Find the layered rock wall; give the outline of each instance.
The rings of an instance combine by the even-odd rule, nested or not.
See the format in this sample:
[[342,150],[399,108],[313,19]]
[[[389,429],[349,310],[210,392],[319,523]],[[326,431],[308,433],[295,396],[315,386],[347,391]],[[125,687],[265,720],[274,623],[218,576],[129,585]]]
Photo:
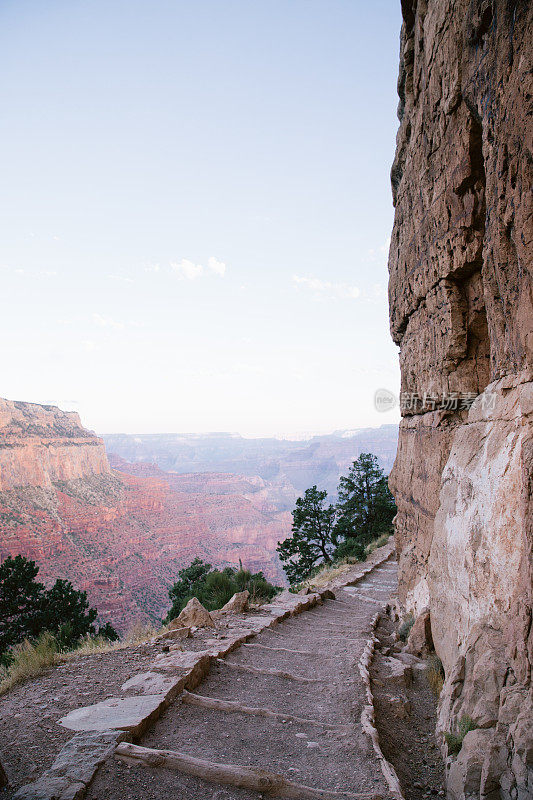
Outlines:
[[52,483],[80,479],[95,475],[111,474],[103,441],[82,427],[78,414],[73,412],[65,412],[56,407],[23,402],[16,402],[0,399],[0,492],[24,486],[51,488]]
[[524,798],[533,796],[532,611],[533,473],[533,337],[532,78],[533,5],[525,0],[402,0],[403,20],[398,88],[400,126],[391,178],[396,212],[389,259],[391,332],[400,349],[403,412],[398,453],[390,482],[398,504],[396,536],[400,562],[400,597],[406,609],[419,613],[429,606],[435,647],[445,666],[446,680],[440,703],[440,730],[456,732],[461,719],[469,715],[480,729],[467,734],[459,756],[447,759],[450,797]]

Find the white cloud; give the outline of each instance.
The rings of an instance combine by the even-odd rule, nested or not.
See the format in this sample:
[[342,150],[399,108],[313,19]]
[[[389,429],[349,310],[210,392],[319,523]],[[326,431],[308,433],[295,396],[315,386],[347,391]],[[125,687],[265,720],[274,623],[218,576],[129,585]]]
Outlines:
[[[192,281],[213,274],[222,278],[225,277],[227,264],[213,256],[208,257],[207,266],[192,261],[188,259],[182,259],[179,261],[171,262],[168,269],[175,274],[182,280],[187,280]],[[157,263],[146,267],[146,271],[151,272],[158,272],[163,271]]]
[[293,282],[295,286],[312,292],[316,297],[320,297],[334,299],[357,299],[360,295],[360,291],[358,287],[344,283],[335,283],[323,280],[313,277],[308,277],[293,275]]
[[178,262],[174,262],[170,264],[171,269],[182,279],[190,280],[194,280],[202,276],[204,272],[204,268],[201,264],[197,264],[187,259],[182,259]]
[[208,266],[210,270],[221,277],[225,277],[226,268],[226,264],[214,257],[210,257],[208,260]]
[[84,340],[82,344],[83,344],[83,349],[87,352],[93,352],[97,350],[97,346],[95,342],[91,340]]
[[116,321],[109,317],[105,317],[97,313],[93,313],[93,323],[99,327],[110,328],[116,330],[123,330],[125,326],[123,323]]

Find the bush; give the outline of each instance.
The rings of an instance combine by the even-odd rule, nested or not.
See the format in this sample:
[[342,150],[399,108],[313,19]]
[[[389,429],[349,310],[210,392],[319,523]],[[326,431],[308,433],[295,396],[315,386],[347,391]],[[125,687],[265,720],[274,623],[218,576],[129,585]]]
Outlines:
[[376,539],[366,546],[366,551],[369,556],[374,550],[387,544],[391,534],[389,533],[384,533]]
[[458,733],[454,734],[449,732],[444,733],[449,755],[457,755],[460,751],[465,737],[469,731],[477,729],[477,725],[471,717],[467,715],[463,715],[459,723]]
[[367,556],[365,545],[361,542],[352,538],[347,538],[346,540],[338,545],[334,553],[334,560],[337,561],[349,558],[359,561],[365,561]]
[[169,597],[173,604],[165,620],[166,624],[178,616],[191,598],[195,597],[210,611],[218,609],[227,603],[235,593],[248,590],[252,601],[256,603],[265,602],[271,599],[280,589],[268,582],[262,572],[253,574],[241,566],[238,571],[228,566],[222,570],[214,569],[197,557],[189,566],[179,571],[179,580],[169,589]]
[[410,632],[415,622],[415,618],[413,614],[408,614],[404,619],[398,630],[398,634],[401,641],[406,642],[408,638]]
[[104,626],[100,626],[98,630],[97,637],[101,638],[109,642],[113,642],[118,641],[120,637],[118,633],[112,625],[108,621]]
[[3,667],[0,671],[0,694],[5,693],[17,683],[38,674],[44,669],[55,664],[57,657],[57,643],[55,637],[48,632],[44,632],[33,642],[26,640],[13,647],[9,655],[9,665]]
[[49,590],[35,580],[39,570],[35,563],[19,555],[14,558],[8,557],[0,566],[0,657],[5,665],[10,649],[27,640],[32,641],[45,631],[55,634],[59,649],[67,649],[73,647],[83,636],[94,633],[93,623],[97,615],[96,609],[89,608],[86,593],[75,590],[69,581],[58,579]]
[[426,671],[426,677],[431,688],[437,698],[439,697],[443,687],[445,675],[441,659],[435,654],[433,654],[428,657]]

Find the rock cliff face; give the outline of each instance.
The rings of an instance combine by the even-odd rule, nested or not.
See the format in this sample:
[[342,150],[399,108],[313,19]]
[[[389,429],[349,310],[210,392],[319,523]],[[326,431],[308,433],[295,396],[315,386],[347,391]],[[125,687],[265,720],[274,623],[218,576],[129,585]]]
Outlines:
[[397,457],[390,481],[398,506],[396,536],[400,562],[400,597],[406,608],[418,613],[429,606],[434,645],[445,666],[446,680],[440,703],[439,729],[454,732],[465,714],[480,727],[466,736],[459,756],[448,758],[448,785],[451,798],[524,798],[533,796],[533,628],[532,623],[533,471],[533,340],[532,77],[533,5],[525,0],[402,0],[403,20],[398,88],[400,126],[391,177],[396,211],[389,259],[391,332],[401,351],[403,416]]
[[75,480],[91,475],[109,475],[111,471],[107,459],[103,441],[82,427],[78,414],[62,411],[56,407],[0,399],[0,492],[23,486],[51,488],[53,482]]
[[77,588],[86,589],[101,618],[124,630],[136,619],[160,619],[169,607],[168,590],[179,570],[198,556],[216,565],[238,565],[239,561],[254,571],[263,570],[272,581],[283,583],[283,574],[275,552],[276,543],[290,533],[291,515],[285,508],[289,500],[280,488],[274,493],[263,479],[221,474],[167,475],[152,464],[131,465],[124,461],[114,460],[118,470],[111,469],[101,440],[83,429],[76,414],[67,414],[56,408],[0,400],[0,561],[9,555],[21,554],[37,562],[42,580],[51,581],[59,577],[71,579]]

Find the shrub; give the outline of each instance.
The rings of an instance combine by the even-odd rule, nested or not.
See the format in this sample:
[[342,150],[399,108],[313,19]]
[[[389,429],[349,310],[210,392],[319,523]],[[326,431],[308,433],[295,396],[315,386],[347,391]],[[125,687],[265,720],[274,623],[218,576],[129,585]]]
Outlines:
[[253,574],[241,566],[238,571],[228,566],[222,570],[214,569],[197,557],[190,565],[179,572],[179,580],[169,589],[169,597],[173,604],[165,620],[166,624],[179,615],[181,611],[192,597],[196,597],[209,611],[221,608],[235,593],[248,590],[252,601],[256,603],[265,602],[271,599],[280,589],[268,582],[262,572]]
[[57,659],[57,643],[55,637],[48,632],[44,632],[34,641],[25,640],[11,649],[8,667],[4,666],[0,672],[0,694],[4,693],[21,681],[39,674],[42,670],[54,664]]
[[408,614],[404,619],[398,630],[398,634],[400,639],[405,642],[407,641],[410,632],[415,622],[415,618],[413,614]]
[[477,729],[477,725],[471,717],[467,715],[463,715],[460,720],[457,735],[447,731],[444,735],[448,750],[448,754],[453,755],[457,755],[460,751],[465,737],[469,731]]
[[109,642],[114,642],[119,640],[119,634],[111,624],[110,622],[106,622],[105,626],[100,626],[98,630],[97,636]]
[[436,697],[439,697],[443,687],[445,675],[442,663],[440,659],[436,654],[431,654],[428,659],[426,670],[426,676],[429,684]]
[[337,561],[350,558],[359,561],[365,561],[367,556],[365,545],[361,542],[352,538],[347,538],[345,541],[338,545],[334,553],[334,559]]
[[72,647],[85,635],[94,633],[93,623],[97,615],[96,609],[89,608],[86,593],[75,590],[69,581],[58,579],[49,590],[35,580],[39,571],[35,563],[19,555],[14,558],[8,557],[0,566],[0,655],[5,663],[9,650],[26,640],[35,640],[44,630],[56,635],[59,649],[67,649]]
[[378,537],[378,538],[371,542],[367,545],[366,550],[367,554],[369,555],[374,552],[374,550],[387,544],[391,534],[389,533],[384,533]]

